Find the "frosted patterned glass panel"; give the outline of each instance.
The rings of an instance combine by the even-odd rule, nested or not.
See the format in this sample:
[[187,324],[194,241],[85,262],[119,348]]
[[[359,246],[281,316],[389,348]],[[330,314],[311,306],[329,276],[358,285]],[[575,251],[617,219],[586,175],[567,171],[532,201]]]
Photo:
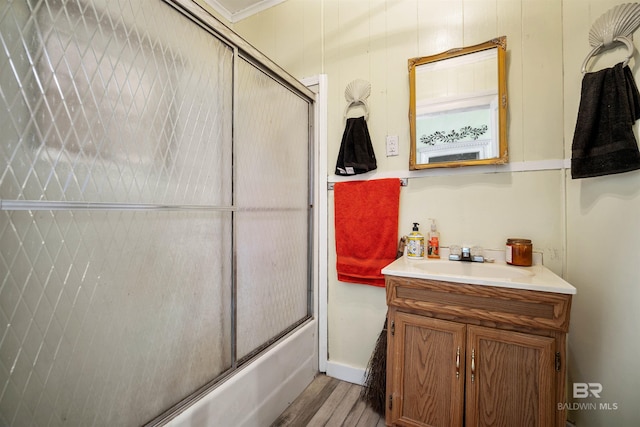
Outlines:
[[[160,0],[31,0],[0,3],[0,220],[0,425],[48,426],[69,425],[139,425],[155,417],[234,365],[232,350],[232,213],[228,210],[232,200],[232,92],[233,50]],[[93,203],[93,210],[42,210],[41,202],[70,202]],[[151,203],[166,206],[161,210],[136,210],[138,205]],[[26,202],[33,210],[10,210],[16,201]],[[117,210],[101,210],[103,202],[116,204]]]
[[235,143],[235,202],[240,212],[236,213],[237,300],[237,354],[240,359],[266,344],[308,315],[309,264],[308,259],[309,169],[309,104],[245,60],[240,60],[238,66],[238,92]]
[[178,204],[230,204],[231,155],[232,49],[193,24],[162,2],[155,0],[129,1],[51,1],[5,2],[0,7],[1,43],[7,48],[0,51],[0,70],[3,143],[0,149],[0,159],[7,165],[1,174],[0,197],[8,199],[85,201]]
[[309,316],[309,102],[240,58],[235,50],[161,0],[25,0],[0,2],[0,292],[0,425],[53,426],[141,425],[238,367],[238,359],[254,353]]
[[3,391],[0,400],[0,425],[60,425],[139,425],[151,419],[231,366],[230,259],[230,213],[189,212],[73,211],[0,211],[0,281],[3,285],[0,290],[2,335],[0,369]]

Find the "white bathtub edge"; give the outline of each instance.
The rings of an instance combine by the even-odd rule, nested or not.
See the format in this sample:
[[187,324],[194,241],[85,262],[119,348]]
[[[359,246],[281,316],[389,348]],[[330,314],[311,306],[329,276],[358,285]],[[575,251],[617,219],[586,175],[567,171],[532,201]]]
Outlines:
[[229,427],[270,425],[307,386],[318,372],[317,339],[317,321],[314,319],[301,327],[260,357],[174,418],[167,425],[171,427],[203,427],[212,426]]

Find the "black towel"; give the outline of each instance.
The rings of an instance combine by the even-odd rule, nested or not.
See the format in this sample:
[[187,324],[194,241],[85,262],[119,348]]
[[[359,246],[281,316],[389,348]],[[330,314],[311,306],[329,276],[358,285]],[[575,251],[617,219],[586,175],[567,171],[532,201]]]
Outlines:
[[582,83],[581,98],[572,146],[571,172],[573,178],[583,178],[614,174],[640,169],[640,153],[632,128],[634,123],[640,116],[640,96],[631,71],[628,67],[620,63],[612,67],[584,75]]
[[376,160],[366,121],[364,117],[358,117],[356,118],[348,118],[343,135],[336,166],[335,174],[340,175],[352,175],[364,173],[373,170],[377,168]]

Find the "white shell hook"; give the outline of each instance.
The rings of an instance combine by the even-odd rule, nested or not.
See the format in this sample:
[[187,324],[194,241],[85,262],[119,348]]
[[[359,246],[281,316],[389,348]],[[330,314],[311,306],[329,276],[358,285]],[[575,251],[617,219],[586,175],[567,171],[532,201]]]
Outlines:
[[348,103],[345,108],[344,115],[345,119],[349,108],[356,105],[363,105],[365,110],[365,120],[368,120],[369,110],[367,100],[371,92],[371,86],[368,81],[357,79],[348,84],[345,90],[345,98]]
[[589,32],[589,42],[593,49],[589,52],[582,65],[582,73],[586,73],[586,67],[589,59],[605,50],[609,49],[617,42],[621,42],[625,44],[628,50],[628,57],[623,64],[627,65],[635,50],[632,42],[633,38],[633,34],[640,26],[640,3],[626,3],[615,6],[600,16],[593,24]]
[[[623,63],[623,67],[627,65],[632,57],[635,49],[633,44],[631,40],[626,37],[621,36],[613,38],[613,42],[619,42],[624,43],[627,48],[628,52],[628,56]],[[581,70],[583,75],[585,74],[588,61],[602,50],[606,50],[611,45],[607,46],[603,43],[593,48],[589,53],[583,62]]]

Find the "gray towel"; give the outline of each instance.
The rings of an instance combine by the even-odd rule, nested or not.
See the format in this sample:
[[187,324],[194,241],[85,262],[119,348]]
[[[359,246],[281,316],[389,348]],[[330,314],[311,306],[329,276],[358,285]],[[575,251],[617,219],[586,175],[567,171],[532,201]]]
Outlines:
[[582,83],[581,98],[572,146],[571,172],[573,178],[583,178],[614,174],[640,169],[640,153],[632,128],[634,123],[640,116],[640,96],[630,68],[620,63],[612,67],[584,75]]

